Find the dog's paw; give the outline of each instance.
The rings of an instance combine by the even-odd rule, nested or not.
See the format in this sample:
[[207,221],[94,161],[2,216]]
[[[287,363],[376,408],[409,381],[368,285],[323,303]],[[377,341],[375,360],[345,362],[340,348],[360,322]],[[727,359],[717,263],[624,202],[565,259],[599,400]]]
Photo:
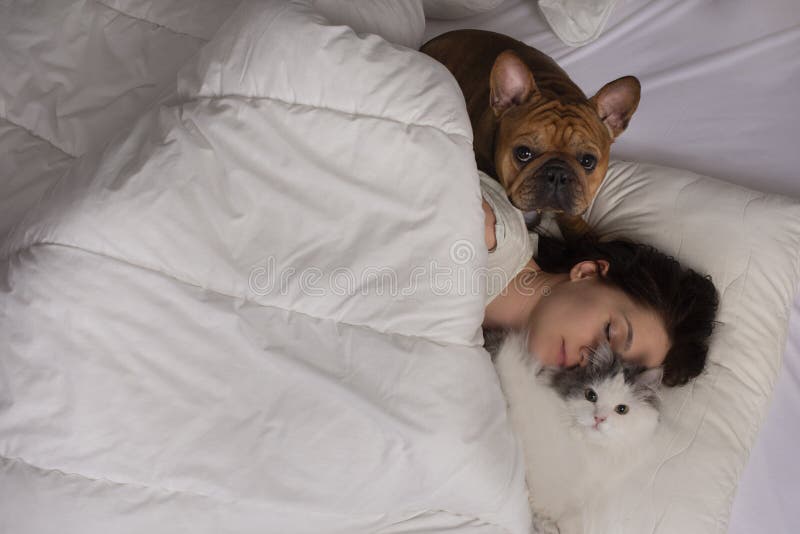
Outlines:
[[533,534],[560,534],[560,531],[555,521],[543,515],[534,512],[533,521]]

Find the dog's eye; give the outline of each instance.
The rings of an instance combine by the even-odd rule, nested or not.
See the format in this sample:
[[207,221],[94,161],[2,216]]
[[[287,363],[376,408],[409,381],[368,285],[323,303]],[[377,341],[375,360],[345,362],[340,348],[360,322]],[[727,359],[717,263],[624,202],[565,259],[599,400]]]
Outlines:
[[597,402],[598,398],[598,397],[595,391],[590,388],[587,388],[584,393],[586,400],[593,403]]
[[588,171],[593,171],[597,163],[596,157],[590,154],[586,154],[581,157],[580,162],[583,167]]
[[623,415],[627,413],[629,409],[627,405],[616,405],[615,410],[618,414]]
[[526,163],[530,161],[533,157],[533,151],[528,147],[524,146],[520,146],[514,149],[514,154],[516,158],[519,162]]

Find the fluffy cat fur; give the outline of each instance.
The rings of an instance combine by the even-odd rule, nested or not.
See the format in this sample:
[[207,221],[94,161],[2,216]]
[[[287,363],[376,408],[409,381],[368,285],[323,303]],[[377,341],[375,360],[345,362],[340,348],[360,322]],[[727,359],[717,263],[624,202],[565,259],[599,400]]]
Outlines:
[[527,332],[510,332],[498,345],[493,337],[496,349],[494,361],[507,402],[510,420],[514,431],[522,445],[525,460],[529,499],[537,532],[548,533],[559,532],[557,525],[564,517],[578,515],[601,493],[609,490],[630,471],[653,435],[659,420],[657,389],[661,381],[661,370],[629,367],[620,361],[607,344],[597,348],[586,367],[570,369],[544,368],[527,350]]

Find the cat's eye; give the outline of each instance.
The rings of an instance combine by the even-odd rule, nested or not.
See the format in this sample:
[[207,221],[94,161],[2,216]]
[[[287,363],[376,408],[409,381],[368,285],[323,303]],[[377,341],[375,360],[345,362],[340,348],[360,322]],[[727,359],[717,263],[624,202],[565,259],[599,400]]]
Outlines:
[[587,388],[584,393],[585,397],[586,400],[593,403],[597,402],[598,398],[598,397],[595,391],[590,388]]
[[627,405],[617,405],[615,408],[616,413],[623,415],[627,413],[628,413],[629,409]]

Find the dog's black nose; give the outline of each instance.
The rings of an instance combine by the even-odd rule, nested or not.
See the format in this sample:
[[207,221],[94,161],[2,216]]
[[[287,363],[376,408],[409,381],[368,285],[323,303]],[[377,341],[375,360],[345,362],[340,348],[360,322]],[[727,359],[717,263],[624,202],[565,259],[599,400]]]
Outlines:
[[558,158],[554,158],[546,162],[535,172],[529,185],[530,201],[524,207],[523,211],[529,211],[529,209],[559,211],[570,213],[574,211],[575,198],[580,191],[580,178],[567,162]]
[[574,174],[571,168],[565,164],[558,162],[547,163],[542,170],[542,176],[552,188],[554,192],[568,187],[574,178]]

